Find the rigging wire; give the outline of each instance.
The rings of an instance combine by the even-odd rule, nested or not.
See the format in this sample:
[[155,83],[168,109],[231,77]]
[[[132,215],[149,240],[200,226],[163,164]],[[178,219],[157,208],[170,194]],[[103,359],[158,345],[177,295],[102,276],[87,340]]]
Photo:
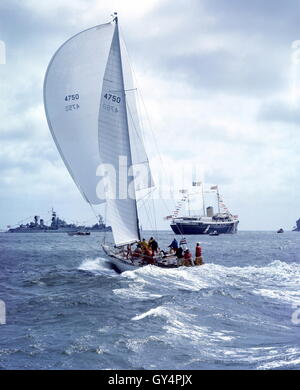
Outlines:
[[[138,202],[142,202],[142,205],[138,207],[140,210],[143,206],[146,210],[144,211],[146,211],[150,225],[154,229],[151,229],[152,233],[154,230],[157,236],[158,231],[157,226],[157,224],[156,215],[154,203],[153,196],[152,196],[156,188],[152,188],[146,195],[138,200]],[[150,204],[147,204],[148,196],[151,203],[152,200],[152,210]],[[148,211],[145,207],[149,207],[149,213]],[[150,220],[150,216],[151,217],[153,218],[151,222]],[[152,216],[151,214],[152,212]]]
[[[138,94],[143,105],[146,117],[152,137],[153,143],[154,141],[154,146],[158,154],[158,155],[161,165],[162,170],[166,178],[167,177],[168,177],[167,173],[165,169],[163,160],[162,159],[160,150],[154,133],[153,129],[143,97],[140,91],[140,88],[136,88]],[[129,61],[129,65],[136,85],[139,86],[139,84],[137,80],[136,74],[131,64],[131,61]],[[169,206],[163,197],[161,199],[163,202],[165,207],[169,214],[170,214],[170,208]],[[130,58],[125,39],[123,37],[123,32],[122,34],[122,38],[124,43],[124,47],[126,51],[128,58]],[[141,126],[144,131],[144,129],[143,122],[141,119]],[[138,101],[138,107],[139,105],[139,99]],[[142,118],[142,115],[140,115],[140,118]],[[122,33],[122,29],[120,29],[121,31]],[[141,108],[139,111],[141,112]]]
[[[132,122],[135,133],[139,139],[141,145],[145,145],[144,144],[142,136],[138,130],[135,122],[129,105],[126,99],[126,107],[129,113]],[[149,160],[145,150],[145,154],[146,159],[145,161],[139,162],[139,164],[143,164],[144,163],[148,164],[149,168],[148,173],[149,171],[150,177],[147,178],[151,180],[152,183],[152,176],[151,174]],[[146,210],[147,217],[151,227],[152,225],[153,227],[150,217],[151,210],[149,208],[149,214]],[[157,230],[156,219],[155,214],[155,210],[153,210],[154,222],[154,226],[156,232]],[[152,194],[155,188],[151,187],[147,187],[151,190],[150,191],[147,195],[146,193],[145,199],[149,194]],[[137,151],[137,144],[133,145]],[[146,205],[145,200],[144,202],[144,208]]]
[[[143,207],[143,211],[144,209],[147,215],[148,220],[150,224],[150,227],[152,224],[152,226],[154,225],[155,227],[155,220],[153,225],[153,222],[151,220],[151,212],[150,207],[148,211],[148,206],[145,201],[145,198],[142,205],[140,206]],[[157,229],[153,230],[155,229],[151,229],[149,230],[153,233],[154,231],[157,235]],[[155,212],[153,215],[155,219]]]
[[[160,161],[161,167],[162,172],[163,172],[165,177],[168,177],[161,154],[160,149],[157,142],[150,119],[140,88],[136,88],[138,94],[142,103],[148,124],[154,145],[155,148],[158,154],[158,157]],[[131,61],[128,61],[134,79],[135,85],[139,86],[138,80],[137,79],[136,74],[131,64]],[[168,212],[169,216],[171,212],[171,210],[168,204],[164,198],[162,197],[161,199],[163,202],[165,208]],[[123,33],[122,36],[124,44],[124,45],[128,58],[130,58],[125,39],[123,37]],[[143,117],[144,116],[140,115],[141,121],[141,130],[145,132],[143,121],[142,119]],[[140,114],[141,112],[141,108],[139,103],[139,99],[137,99],[137,101]],[[181,237],[184,238],[183,234],[180,228],[178,227]],[[157,224],[156,219],[155,217],[155,222],[156,230],[157,232]],[[152,199],[153,207],[155,207],[154,203],[154,199]],[[175,200],[173,200],[174,205],[176,204]],[[155,210],[154,213],[155,215]]]

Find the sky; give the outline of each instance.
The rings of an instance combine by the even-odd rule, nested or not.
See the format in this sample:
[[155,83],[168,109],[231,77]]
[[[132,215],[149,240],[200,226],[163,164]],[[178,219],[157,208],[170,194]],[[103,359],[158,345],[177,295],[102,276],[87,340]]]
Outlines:
[[[4,229],[37,214],[47,220],[52,207],[69,222],[95,223],[95,218],[88,204],[84,201],[65,168],[49,132],[43,106],[43,80],[49,61],[59,46],[73,35],[92,26],[107,22],[114,11],[118,11],[121,31],[129,53],[137,82],[137,87],[146,108],[141,114],[145,124],[144,135],[155,182],[166,185],[170,177],[175,178],[176,189],[187,187],[191,171],[193,180],[203,181],[207,187],[218,184],[222,198],[233,214],[239,215],[239,230],[291,230],[300,215],[300,152],[299,124],[300,120],[300,31],[298,19],[300,4],[297,0],[285,2],[277,0],[253,1],[226,0],[117,0],[108,2],[100,0],[53,0],[49,1],[27,0],[1,0],[0,5],[0,158],[0,228]],[[157,228],[168,229],[168,222],[162,218],[174,209],[174,200],[155,201]],[[192,206],[195,210],[201,208],[199,199],[195,199]],[[144,228],[149,228],[145,217]]]

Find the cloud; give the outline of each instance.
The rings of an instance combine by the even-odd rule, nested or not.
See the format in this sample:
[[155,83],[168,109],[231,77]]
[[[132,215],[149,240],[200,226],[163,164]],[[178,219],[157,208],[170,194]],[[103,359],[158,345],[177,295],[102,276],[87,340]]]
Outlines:
[[[249,96],[250,94],[261,97],[282,89],[287,81],[286,70],[289,66],[290,60],[290,45],[298,36],[298,23],[294,15],[294,7],[278,1],[272,2],[258,2],[241,4],[235,1],[225,5],[225,1],[175,1],[170,8],[168,3],[154,11],[153,18],[148,18],[145,28],[147,34],[141,35],[137,49],[137,61],[145,63],[144,58],[147,58],[148,70],[152,68],[164,77],[175,79],[182,79],[199,90],[208,93],[224,92]],[[287,16],[284,22],[276,16],[281,13]],[[157,38],[161,44],[156,44]]]
[[288,124],[293,124],[300,125],[300,113],[299,106],[291,104],[283,100],[272,100],[268,102],[263,104],[262,105],[258,113],[258,118],[259,120],[275,122],[282,122]]

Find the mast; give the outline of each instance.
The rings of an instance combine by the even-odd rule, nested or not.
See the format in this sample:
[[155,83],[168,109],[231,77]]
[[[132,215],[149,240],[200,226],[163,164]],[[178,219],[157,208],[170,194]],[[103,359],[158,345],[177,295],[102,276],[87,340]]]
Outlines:
[[217,185],[217,196],[218,208],[218,212],[220,215],[220,197],[218,187]]
[[190,212],[190,197],[189,192],[187,196],[188,206],[188,215],[190,216],[191,215]]
[[118,16],[117,12],[114,12],[113,16],[112,14],[113,18],[113,23],[114,21],[117,25],[118,23],[118,18],[117,14]]
[[204,186],[202,181],[202,187],[201,185],[202,189],[202,195],[203,209],[203,216],[206,216],[205,205],[204,192],[204,188],[203,188]]
[[[118,16],[117,12],[114,12],[114,17],[113,21],[115,22],[115,30],[117,35],[118,43],[118,48],[121,61],[121,78],[122,90],[124,95],[125,107],[126,109],[126,96],[124,78],[122,62],[122,56],[120,46],[119,28],[118,23]],[[141,237],[140,230],[138,212],[136,198],[136,190],[135,192],[135,200],[134,204],[137,218],[136,222],[139,242],[140,240],[141,242]],[[131,145],[130,141],[129,128],[127,111],[125,108],[125,119],[127,132],[128,142],[129,140],[129,145]],[[129,154],[130,162],[131,167],[132,165],[132,157],[131,148],[130,146]],[[127,188],[127,197],[128,195],[128,186]]]

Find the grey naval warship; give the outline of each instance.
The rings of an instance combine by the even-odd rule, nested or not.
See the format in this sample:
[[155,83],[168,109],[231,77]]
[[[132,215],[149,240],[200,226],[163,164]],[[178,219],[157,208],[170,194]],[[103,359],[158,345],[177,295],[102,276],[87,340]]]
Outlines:
[[190,210],[188,215],[178,216],[180,209],[184,203],[189,203],[189,199],[190,195],[187,190],[182,190],[180,191],[183,195],[176,208],[172,216],[165,217],[172,220],[170,225],[174,233],[180,235],[188,235],[207,234],[211,235],[228,234],[236,233],[239,221],[237,215],[232,215],[221,198],[218,190],[218,186],[212,186],[208,192],[216,191],[218,212],[214,214],[214,210],[212,206],[205,208],[204,201],[204,197],[203,184],[200,182],[194,182],[192,186],[202,186],[203,211],[202,215],[190,215]]
[[296,221],[296,225],[293,229],[293,231],[299,231],[300,233],[300,218]]
[[111,227],[106,226],[101,215],[99,215],[99,221],[94,225],[89,227],[82,225],[80,226],[73,223],[69,224],[62,219],[58,217],[56,212],[52,209],[51,225],[46,225],[43,219],[38,216],[34,216],[34,220],[25,224],[20,224],[18,227],[12,228],[10,226],[6,233],[71,233],[80,231],[91,232],[100,232],[111,231]]

